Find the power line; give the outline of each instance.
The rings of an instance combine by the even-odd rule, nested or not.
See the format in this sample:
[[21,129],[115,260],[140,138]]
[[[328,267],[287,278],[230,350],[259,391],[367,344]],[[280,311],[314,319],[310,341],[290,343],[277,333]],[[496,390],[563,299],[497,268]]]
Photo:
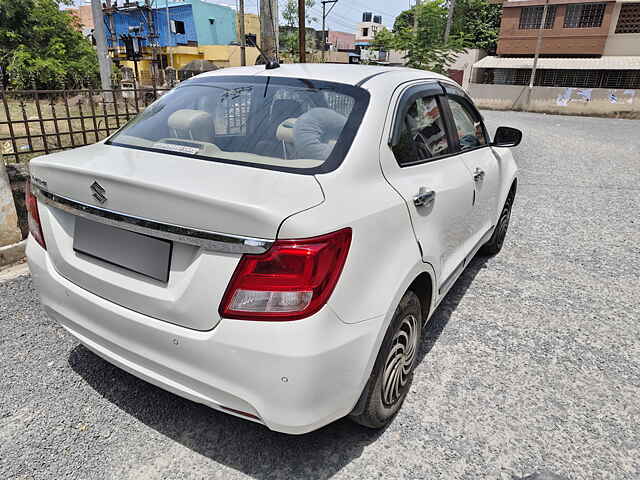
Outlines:
[[[343,22],[342,21],[332,17],[329,27],[330,29],[331,25],[336,25],[340,28],[351,31],[355,30],[357,28],[355,25],[351,25]],[[350,33],[352,32],[348,32],[346,33]]]
[[[322,34],[323,38],[322,51],[322,62],[324,63],[325,59],[327,42],[327,38],[326,21],[327,17],[331,12],[338,2],[338,0],[321,0],[322,8]],[[332,4],[329,12],[326,11],[326,7],[327,3]]]
[[[326,11],[326,15],[328,15],[332,13],[330,12],[334,9],[338,2],[338,0],[336,0],[332,2],[333,3],[331,7],[327,13]],[[322,4],[330,3],[328,0],[323,0]]]
[[[358,23],[354,21],[348,19],[336,13],[334,13],[332,17],[332,19],[334,22],[342,24],[343,26],[347,26],[349,28],[356,28]],[[321,13],[315,10],[315,7],[311,9],[311,11],[316,14],[321,15]]]

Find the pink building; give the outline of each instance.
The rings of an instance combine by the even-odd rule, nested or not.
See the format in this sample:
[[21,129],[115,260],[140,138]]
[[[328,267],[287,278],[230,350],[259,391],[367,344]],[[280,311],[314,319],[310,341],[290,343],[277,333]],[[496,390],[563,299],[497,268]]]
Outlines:
[[353,50],[355,47],[355,34],[343,32],[335,31],[329,31],[328,36],[328,42],[332,50]]

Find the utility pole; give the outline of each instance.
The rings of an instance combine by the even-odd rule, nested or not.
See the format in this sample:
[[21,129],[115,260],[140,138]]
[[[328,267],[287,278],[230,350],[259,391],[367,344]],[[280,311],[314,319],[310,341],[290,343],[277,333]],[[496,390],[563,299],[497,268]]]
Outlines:
[[111,34],[111,45],[114,52],[114,56],[118,56],[116,52],[118,44],[114,15],[117,11],[117,1],[112,4],[109,1],[108,14],[109,27]]
[[324,63],[325,61],[325,53],[327,40],[326,29],[326,15],[327,17],[326,8],[326,4],[327,2],[323,0],[321,3],[322,3],[322,34],[323,40],[321,53],[322,59],[321,57],[321,62]]
[[[171,34],[172,34],[171,30],[171,26],[169,6],[169,0],[165,0],[165,6],[167,25],[167,54],[169,51],[171,40]],[[168,55],[168,56],[170,60],[170,64],[173,68],[174,66],[174,62],[173,53],[172,53]]]
[[543,32],[546,22],[548,11],[549,0],[545,0],[545,4],[544,4],[541,22],[538,29],[537,40],[532,69],[529,81],[528,91],[527,98],[527,108],[530,103],[532,90],[534,85],[537,68],[538,61],[543,41]]
[[154,94],[156,94],[157,82],[159,77],[160,63],[158,48],[158,35],[155,26],[153,16],[152,0],[145,0],[145,9],[148,15],[147,23],[148,29],[148,33],[147,37],[151,46],[151,53],[152,83]]
[[[323,37],[322,54],[322,62],[325,63],[325,54],[327,42],[326,19],[331,12],[338,0],[322,0],[322,33]],[[333,4],[329,11],[330,12],[326,12],[326,4]]]
[[306,19],[305,4],[305,0],[298,0],[299,31],[299,51],[300,63],[306,63]]
[[446,26],[444,36],[444,43],[446,44],[448,41],[451,29],[455,6],[455,0],[449,0],[448,13]]
[[96,43],[96,47],[100,70],[101,86],[103,90],[112,90],[111,77],[111,61],[108,55],[106,41],[103,12],[102,9],[101,0],[92,0],[92,13],[94,21],[94,36]]
[[277,58],[278,46],[278,27],[279,23],[278,18],[278,11],[277,0],[260,0],[260,7],[261,39],[262,49],[271,61]]
[[246,45],[245,22],[245,7],[244,0],[239,0],[239,22],[240,44],[241,66],[246,66]]

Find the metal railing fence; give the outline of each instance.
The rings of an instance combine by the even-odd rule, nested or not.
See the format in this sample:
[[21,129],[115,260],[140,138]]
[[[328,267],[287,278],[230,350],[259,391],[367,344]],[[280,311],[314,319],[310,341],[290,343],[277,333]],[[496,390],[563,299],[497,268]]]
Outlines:
[[0,110],[0,151],[5,162],[22,162],[39,155],[95,143],[109,136],[134,117],[168,89],[135,88],[115,90],[1,90],[2,103]]

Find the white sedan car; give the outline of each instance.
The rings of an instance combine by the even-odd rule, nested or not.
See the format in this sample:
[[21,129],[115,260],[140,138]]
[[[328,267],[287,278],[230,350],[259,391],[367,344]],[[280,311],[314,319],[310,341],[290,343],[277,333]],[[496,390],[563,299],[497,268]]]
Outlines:
[[31,184],[27,196],[30,230],[27,258],[47,314],[95,354],[147,381],[189,399],[286,433],[301,435],[347,415],[365,426],[380,429],[391,421],[409,391],[425,323],[477,251],[495,254],[502,248],[516,191],[516,165],[508,148],[520,143],[520,131],[500,126],[492,141],[473,102],[455,82],[434,73],[402,68],[302,64],[270,69],[260,66],[215,71],[185,81],[104,142],[31,160]]

